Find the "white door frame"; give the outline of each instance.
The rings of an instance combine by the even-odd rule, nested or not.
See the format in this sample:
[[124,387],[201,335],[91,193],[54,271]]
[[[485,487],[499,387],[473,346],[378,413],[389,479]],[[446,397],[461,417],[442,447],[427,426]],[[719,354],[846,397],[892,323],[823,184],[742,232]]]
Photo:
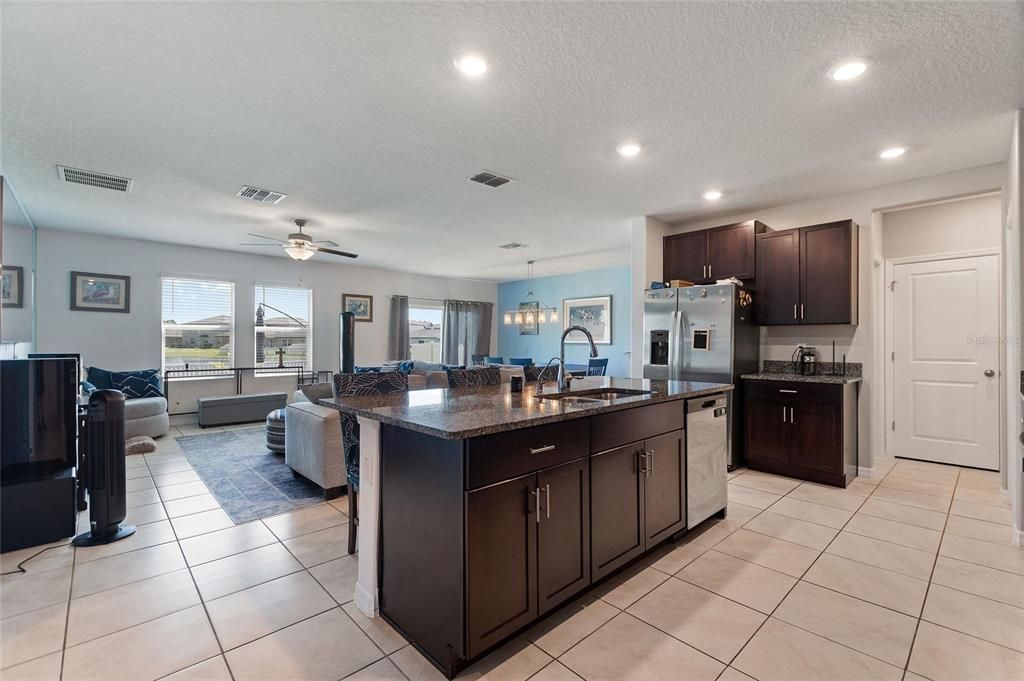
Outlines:
[[[894,275],[894,267],[898,265],[931,262],[981,256],[995,256],[997,260],[997,270],[1000,274],[998,287],[999,333],[1000,338],[1005,337],[1005,320],[1003,258],[1000,247],[967,251],[889,258],[884,260],[883,296],[884,300],[884,353],[882,357],[884,367],[885,417],[882,425],[884,434],[884,450],[887,457],[893,457],[892,444],[892,424],[894,417],[894,405],[895,383],[893,374],[894,328],[893,291],[891,285]],[[999,387],[998,391],[1000,424],[1005,423],[1005,353],[999,352]],[[999,471],[1005,470],[1005,442],[1001,431],[998,438],[999,443]]]

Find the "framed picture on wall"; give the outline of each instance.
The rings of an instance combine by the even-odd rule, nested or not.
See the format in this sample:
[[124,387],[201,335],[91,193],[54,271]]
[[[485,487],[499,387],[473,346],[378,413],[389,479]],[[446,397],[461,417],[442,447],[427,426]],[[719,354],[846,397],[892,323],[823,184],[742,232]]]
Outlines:
[[[591,334],[596,344],[611,344],[612,340],[611,295],[594,297],[567,299],[563,299],[563,331],[571,326],[577,325],[587,329]],[[566,337],[566,343],[573,344],[586,344],[587,340],[583,335],[577,332]]]
[[70,310],[82,311],[111,312],[130,313],[130,276],[81,272],[72,271],[71,275]]
[[[523,317],[524,322],[518,325],[518,329],[519,335],[539,335],[539,325],[537,316],[539,312],[539,302],[535,301],[520,303],[518,309]],[[533,311],[532,321],[526,321],[528,311]]]
[[23,307],[23,289],[24,283],[23,268],[19,266],[2,266],[2,298],[0,298],[0,305],[5,308],[19,308]]
[[353,312],[355,321],[360,322],[373,322],[373,297],[369,295],[355,294],[343,294],[343,303],[342,308],[344,312]]

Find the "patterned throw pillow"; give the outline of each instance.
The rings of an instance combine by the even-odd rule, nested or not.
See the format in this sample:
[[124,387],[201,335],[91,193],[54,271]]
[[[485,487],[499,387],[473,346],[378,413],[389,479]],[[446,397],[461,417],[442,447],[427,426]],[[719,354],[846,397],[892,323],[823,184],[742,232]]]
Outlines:
[[111,376],[112,372],[95,367],[88,367],[86,381],[93,385],[95,389],[114,389],[111,380]]
[[119,372],[111,372],[110,377],[113,389],[120,390],[129,399],[152,397],[163,397],[162,382],[159,369],[148,369],[139,371]]
[[353,368],[355,374],[371,374],[380,373],[381,367],[371,366],[364,367],[360,366],[357,366]]
[[334,393],[336,397],[378,395],[396,392],[403,392],[408,390],[408,376],[398,371],[387,371],[374,374],[334,374]]

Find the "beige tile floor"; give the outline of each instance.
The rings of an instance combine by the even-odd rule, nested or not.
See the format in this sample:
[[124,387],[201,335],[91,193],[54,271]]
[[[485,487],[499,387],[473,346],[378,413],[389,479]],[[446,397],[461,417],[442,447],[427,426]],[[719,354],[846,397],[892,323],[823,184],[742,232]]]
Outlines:
[[[680,544],[666,546],[553,615],[465,671],[461,678],[548,681],[660,680],[793,681],[801,679],[1024,680],[1024,550],[1010,545],[1008,504],[1001,498],[996,474],[907,461],[889,462],[843,491],[745,470],[731,473],[729,518],[705,524]],[[28,562],[26,574],[4,576],[0,582],[0,676],[5,680],[280,680],[429,681],[442,677],[384,621],[366,619],[352,604],[356,557],[344,555],[347,500],[316,504],[290,513],[235,527],[197,477],[172,438],[163,438],[156,453],[128,458],[131,501],[127,520],[139,525],[135,537],[106,547],[79,549],[60,546]],[[4,573],[37,549],[0,556]]]

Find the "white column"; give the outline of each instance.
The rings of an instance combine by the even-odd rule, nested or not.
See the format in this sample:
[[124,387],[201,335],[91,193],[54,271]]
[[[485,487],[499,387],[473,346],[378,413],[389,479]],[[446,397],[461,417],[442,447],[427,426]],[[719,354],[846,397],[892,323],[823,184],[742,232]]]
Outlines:
[[381,431],[379,422],[359,417],[358,421],[360,429],[360,461],[358,505],[359,524],[357,538],[358,575],[354,595],[355,606],[366,616],[372,618],[377,617],[379,610],[378,561],[379,553],[380,481],[381,449]]

